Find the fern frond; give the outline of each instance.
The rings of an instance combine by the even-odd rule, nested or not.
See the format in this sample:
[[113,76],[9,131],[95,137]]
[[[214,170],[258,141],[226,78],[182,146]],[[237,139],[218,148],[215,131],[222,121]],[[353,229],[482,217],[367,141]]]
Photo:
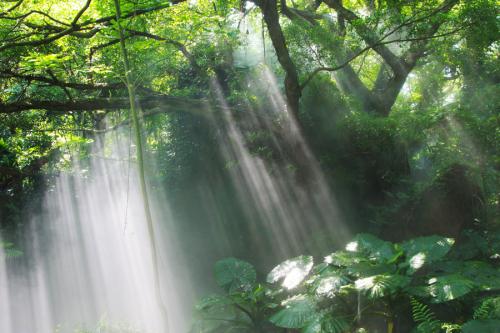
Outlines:
[[426,333],[430,333],[439,332],[441,328],[442,324],[441,323],[427,305],[423,304],[413,297],[411,297],[410,300],[412,311],[413,320],[418,324],[417,329],[418,332]]
[[473,319],[477,320],[492,319],[493,316],[494,318],[494,312],[498,311],[499,302],[500,298],[488,298],[484,300],[483,300],[480,305],[476,308],[473,314]]

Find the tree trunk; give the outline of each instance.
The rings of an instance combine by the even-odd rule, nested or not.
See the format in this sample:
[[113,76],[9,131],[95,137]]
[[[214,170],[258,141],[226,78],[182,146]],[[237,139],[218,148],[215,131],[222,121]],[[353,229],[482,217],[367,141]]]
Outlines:
[[257,2],[257,4],[261,9],[267,28],[279,62],[285,72],[285,80],[284,80],[288,111],[296,120],[298,119],[299,103],[301,95],[301,91],[298,74],[295,65],[292,60],[287,47],[285,38],[279,22],[279,17],[277,0],[262,0]]

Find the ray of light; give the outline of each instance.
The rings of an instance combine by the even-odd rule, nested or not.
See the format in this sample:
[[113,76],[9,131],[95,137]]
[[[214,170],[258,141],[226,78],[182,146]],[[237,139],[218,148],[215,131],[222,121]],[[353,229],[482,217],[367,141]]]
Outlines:
[[[11,311],[0,311],[1,332],[10,333],[28,332],[49,333],[58,328],[60,332],[72,332],[76,328],[96,329],[100,326],[120,326],[127,332],[159,332],[161,321],[156,304],[148,241],[135,172],[131,172],[130,183],[127,185],[128,173],[124,146],[115,144],[111,159],[91,157],[88,174],[83,172],[83,167],[76,160],[76,175],[63,173],[58,177],[54,186],[46,195],[43,213],[34,217],[27,227],[25,241],[26,255],[12,263],[12,267],[6,268],[4,261],[0,262],[0,294],[2,307],[7,306]],[[176,236],[169,234],[172,229],[168,205],[159,194],[155,211],[161,235],[156,235],[161,241],[161,266],[163,281],[163,291],[172,319],[170,324],[172,333],[186,331],[189,304],[183,304],[185,299],[190,301],[186,280],[178,251],[174,249]],[[102,155],[103,151],[97,151],[95,155]]]

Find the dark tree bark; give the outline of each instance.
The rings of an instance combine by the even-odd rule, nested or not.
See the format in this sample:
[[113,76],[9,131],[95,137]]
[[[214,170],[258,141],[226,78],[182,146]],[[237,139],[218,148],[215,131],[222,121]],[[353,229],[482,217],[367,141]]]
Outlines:
[[296,67],[289,53],[284,35],[279,22],[279,16],[277,0],[259,0],[254,2],[258,5],[262,12],[264,20],[268,29],[269,35],[276,53],[279,62],[285,72],[285,92],[287,100],[287,105],[289,110],[294,117],[297,118],[299,109],[299,103],[301,95],[301,89],[298,75]]

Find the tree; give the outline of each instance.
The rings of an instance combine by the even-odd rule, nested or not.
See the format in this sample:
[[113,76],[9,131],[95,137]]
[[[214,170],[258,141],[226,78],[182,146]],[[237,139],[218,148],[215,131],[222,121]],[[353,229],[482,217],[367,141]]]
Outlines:
[[[314,76],[323,71],[339,73],[334,77],[340,87],[349,95],[362,101],[365,112],[372,112],[382,116],[388,115],[407,78],[419,61],[428,54],[427,49],[431,40],[442,38],[455,34],[467,26],[449,26],[449,17],[459,0],[435,1],[427,1],[420,4],[388,1],[372,2],[361,2],[361,4],[351,4],[352,9],[345,7],[342,0],[332,0],[318,1],[313,4],[306,2],[296,3],[290,8],[286,1],[262,0],[255,2],[260,8],[280,64],[285,72],[285,90],[290,108],[296,112],[301,92]],[[300,83],[297,67],[291,57],[279,18],[280,14],[287,17],[294,24],[300,25],[306,33],[312,34],[320,32],[334,35],[326,40],[330,45],[321,45],[325,40],[319,41],[310,35],[313,45],[318,48],[331,48],[331,59],[326,59],[334,66],[323,66],[315,68]],[[352,62],[362,55],[371,52],[377,60],[376,78],[371,88],[363,81],[361,75],[353,69]],[[365,12],[364,16],[356,12]],[[325,59],[318,59],[321,64]],[[448,26],[445,31],[442,26]]]

